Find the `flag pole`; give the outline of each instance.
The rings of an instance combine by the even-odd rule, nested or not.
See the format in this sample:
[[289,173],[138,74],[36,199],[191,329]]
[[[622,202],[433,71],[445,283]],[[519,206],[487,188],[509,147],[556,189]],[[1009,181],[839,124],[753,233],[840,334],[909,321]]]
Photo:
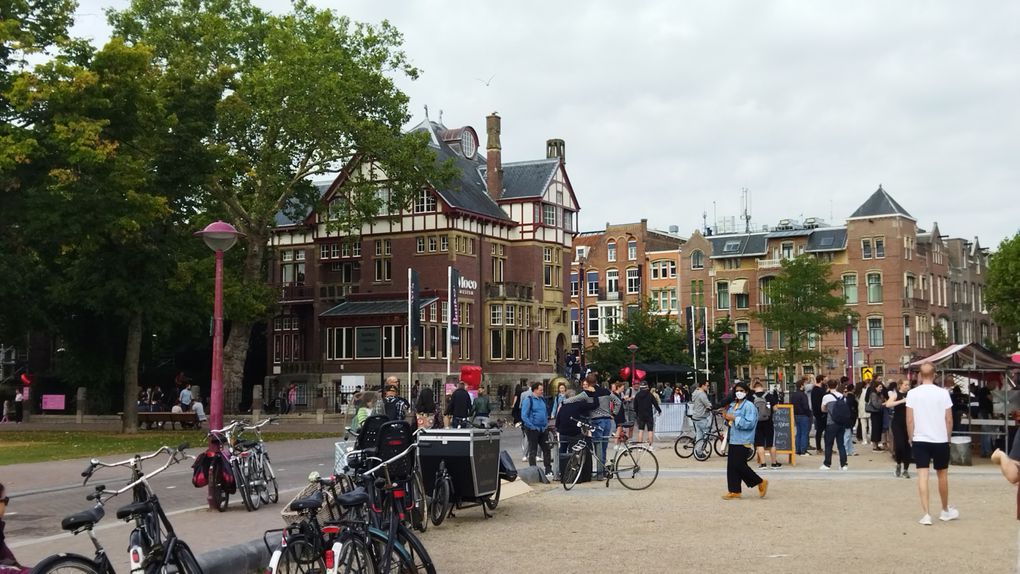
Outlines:
[[407,343],[406,354],[407,352],[407,369],[408,401],[411,402],[412,370],[413,339],[412,328],[412,313],[416,310],[412,309],[415,297],[412,292],[413,288],[412,281],[412,270],[409,266],[408,271],[408,300]]
[[453,298],[449,295],[455,287],[452,285],[453,274],[453,270],[452,266],[448,266],[448,279],[447,283],[448,287],[447,302],[447,322],[446,345],[446,373],[447,379],[451,374],[452,342],[452,322],[454,310],[452,308]]

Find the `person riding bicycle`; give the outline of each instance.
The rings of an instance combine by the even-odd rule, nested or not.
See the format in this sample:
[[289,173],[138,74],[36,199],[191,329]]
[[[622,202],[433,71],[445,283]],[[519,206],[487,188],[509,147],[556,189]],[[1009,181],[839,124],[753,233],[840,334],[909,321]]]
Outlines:
[[4,531],[5,523],[3,520],[5,514],[10,500],[6,493],[4,485],[0,482],[0,574],[28,574],[32,570],[20,564],[6,544]]
[[692,395],[690,403],[691,415],[695,431],[695,445],[703,438],[712,426],[713,408],[707,392],[710,383],[706,380],[698,383],[696,389]]

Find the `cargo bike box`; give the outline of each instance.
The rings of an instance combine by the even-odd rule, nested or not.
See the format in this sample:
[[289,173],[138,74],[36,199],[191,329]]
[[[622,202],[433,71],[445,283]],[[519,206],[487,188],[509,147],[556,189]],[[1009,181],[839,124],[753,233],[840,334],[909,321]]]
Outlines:
[[425,491],[432,492],[441,461],[445,461],[445,465],[453,483],[453,498],[458,508],[475,505],[498,496],[499,480],[500,429],[470,429],[437,429],[421,434],[418,439],[418,451]]

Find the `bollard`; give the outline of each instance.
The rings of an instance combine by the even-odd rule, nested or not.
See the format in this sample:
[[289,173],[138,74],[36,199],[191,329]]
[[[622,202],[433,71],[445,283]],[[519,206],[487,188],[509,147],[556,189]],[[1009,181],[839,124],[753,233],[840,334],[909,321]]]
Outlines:
[[251,406],[252,410],[252,419],[254,423],[261,419],[263,402],[263,385],[253,385],[252,404]]
[[83,424],[86,409],[87,393],[87,389],[84,387],[78,387],[76,393],[76,424]]
[[316,410],[316,420],[317,424],[322,425],[323,425],[325,421],[324,420],[325,409],[319,408],[317,409]]

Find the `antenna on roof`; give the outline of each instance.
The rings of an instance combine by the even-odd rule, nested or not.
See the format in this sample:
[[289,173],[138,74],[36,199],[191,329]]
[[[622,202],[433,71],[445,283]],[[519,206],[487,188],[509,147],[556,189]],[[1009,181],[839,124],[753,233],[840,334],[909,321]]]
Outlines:
[[427,104],[425,106],[424,104],[424,109],[426,120],[430,119],[429,118],[429,112]]
[[443,111],[441,108],[439,111],[439,124],[443,124]]
[[703,211],[703,229],[707,235],[709,233],[709,229],[707,225],[707,211]]
[[750,233],[751,229],[750,225],[751,217],[751,200],[749,191],[746,187],[741,189],[742,217],[745,222],[745,233]]

